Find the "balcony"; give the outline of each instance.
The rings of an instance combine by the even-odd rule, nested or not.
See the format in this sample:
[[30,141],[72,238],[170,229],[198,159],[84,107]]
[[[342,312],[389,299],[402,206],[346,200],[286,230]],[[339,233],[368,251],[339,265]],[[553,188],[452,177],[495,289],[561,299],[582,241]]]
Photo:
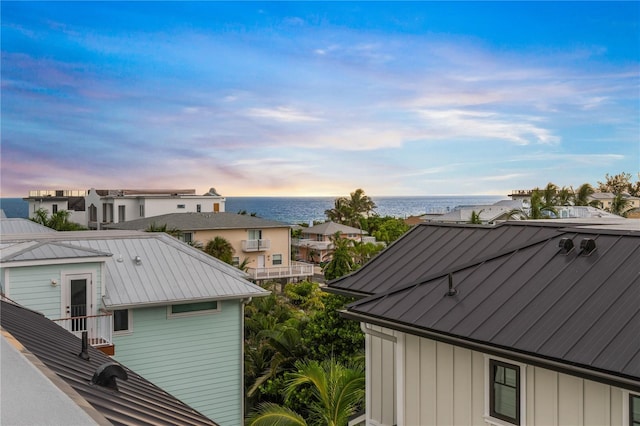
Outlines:
[[303,247],[308,249],[317,250],[328,250],[333,248],[333,245],[331,241],[319,241],[312,239],[292,239],[292,245],[296,247]]
[[242,252],[254,252],[265,251],[270,249],[270,240],[266,239],[259,239],[255,240],[242,240]]
[[84,331],[88,332],[88,341],[90,345],[99,349],[107,355],[114,355],[114,346],[112,337],[113,323],[113,317],[111,313],[99,315],[89,316],[80,316],[57,319],[52,320],[75,335],[81,338]]
[[289,266],[262,268],[249,268],[247,271],[253,280],[263,280],[287,278],[305,277],[309,277],[313,276],[314,270],[314,266],[313,264],[298,262],[292,262]]

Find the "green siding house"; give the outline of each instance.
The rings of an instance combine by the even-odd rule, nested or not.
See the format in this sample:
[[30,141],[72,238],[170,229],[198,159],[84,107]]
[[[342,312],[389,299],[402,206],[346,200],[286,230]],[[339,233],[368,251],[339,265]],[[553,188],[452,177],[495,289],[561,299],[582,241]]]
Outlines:
[[243,324],[244,306],[254,297],[267,296],[268,292],[247,280],[244,273],[166,234],[125,231],[36,232],[13,233],[15,219],[2,219],[0,253],[0,287],[6,297],[24,306],[38,311],[80,337],[86,331],[90,343],[223,426],[243,425]]

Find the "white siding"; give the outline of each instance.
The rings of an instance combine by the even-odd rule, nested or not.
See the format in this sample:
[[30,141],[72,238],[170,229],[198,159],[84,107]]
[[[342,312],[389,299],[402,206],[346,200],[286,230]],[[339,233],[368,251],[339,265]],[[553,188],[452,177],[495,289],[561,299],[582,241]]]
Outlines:
[[[94,303],[96,307],[100,306],[100,296],[102,288],[102,277],[100,264],[87,263],[74,265],[70,264],[60,265],[37,266],[10,268],[6,268],[4,272],[5,280],[4,286],[10,299],[30,309],[40,312],[50,319],[58,319],[66,316],[61,310],[61,297],[64,275],[83,273],[88,273],[92,275],[95,296]],[[57,286],[50,285],[52,280],[56,280]]]
[[[383,350],[386,345],[395,345],[375,335],[368,335],[367,356],[371,361],[367,375],[367,389],[371,394],[367,406],[369,425],[388,424],[381,416],[388,412],[383,401],[384,393],[389,391],[382,386],[388,364],[397,361],[398,386],[397,393],[400,397],[398,403],[397,424],[406,426],[449,425],[489,425],[485,417],[485,354],[439,342],[396,332],[397,340],[396,355]],[[526,405],[522,423],[528,426],[610,426],[622,424],[623,402],[623,391],[618,388],[527,364],[521,371],[524,375]]]

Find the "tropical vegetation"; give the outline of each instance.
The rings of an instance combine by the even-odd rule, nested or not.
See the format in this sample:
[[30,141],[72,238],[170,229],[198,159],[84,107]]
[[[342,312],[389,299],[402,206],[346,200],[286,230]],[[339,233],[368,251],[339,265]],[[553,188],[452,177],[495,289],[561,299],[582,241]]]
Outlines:
[[[340,296],[322,292],[318,283],[306,281],[287,284],[282,293],[273,292],[270,296],[256,299],[245,308],[245,388],[247,403],[248,424],[256,425],[291,424],[317,425],[334,418],[335,425],[347,425],[342,421],[363,405],[364,383],[353,379],[354,373],[361,374],[361,362],[364,352],[364,336],[357,323],[340,317],[339,312],[351,299]],[[344,394],[336,400],[335,386],[344,386]],[[275,290],[275,284],[265,286]],[[331,388],[323,388],[324,384],[330,384]]]
[[49,211],[43,208],[39,208],[30,219],[31,220],[44,226],[59,231],[66,231],[87,230],[87,228],[77,223],[69,221],[70,211],[66,210],[59,210],[49,216],[48,212]]

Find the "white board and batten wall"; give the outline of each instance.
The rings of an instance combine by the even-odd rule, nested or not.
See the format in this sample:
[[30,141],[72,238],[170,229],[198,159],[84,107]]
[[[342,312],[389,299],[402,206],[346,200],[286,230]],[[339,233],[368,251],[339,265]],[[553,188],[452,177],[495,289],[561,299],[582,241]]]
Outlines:
[[507,426],[511,424],[489,416],[488,366],[490,358],[518,365],[521,373],[521,426],[567,426],[571,425],[616,426],[628,424],[628,391],[609,385],[532,365],[529,365],[441,342],[372,325],[362,325],[366,332],[367,370],[367,425],[376,426],[396,425],[400,426],[485,425]]

